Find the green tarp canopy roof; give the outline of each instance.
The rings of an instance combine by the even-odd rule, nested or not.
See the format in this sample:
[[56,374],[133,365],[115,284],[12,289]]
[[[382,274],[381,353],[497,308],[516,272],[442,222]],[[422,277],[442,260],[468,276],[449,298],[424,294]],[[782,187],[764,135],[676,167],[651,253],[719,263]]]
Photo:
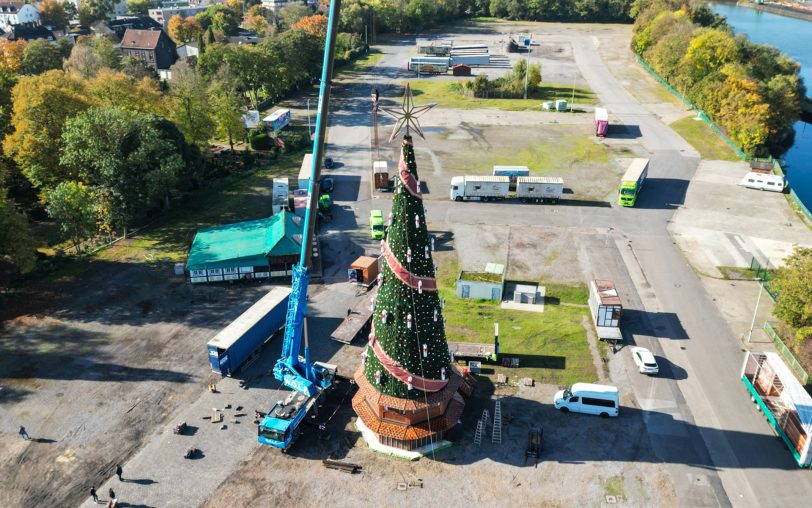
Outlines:
[[195,236],[187,261],[187,269],[194,270],[216,269],[268,265],[268,257],[299,255],[301,247],[303,219],[286,211],[282,211],[272,217],[200,229]]

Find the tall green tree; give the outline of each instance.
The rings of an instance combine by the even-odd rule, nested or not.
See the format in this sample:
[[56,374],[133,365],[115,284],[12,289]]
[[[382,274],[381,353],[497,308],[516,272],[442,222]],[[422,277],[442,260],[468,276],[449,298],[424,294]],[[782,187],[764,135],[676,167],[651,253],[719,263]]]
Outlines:
[[774,310],[776,316],[796,328],[808,327],[812,326],[812,248],[796,247],[792,255],[787,258],[784,266],[777,271],[770,285],[780,293]]
[[55,29],[61,29],[67,27],[70,20],[65,9],[65,3],[55,0],[42,0],[39,5],[38,8],[40,16],[40,20],[44,25],[53,27]]
[[64,237],[72,243],[77,253],[81,253],[83,242],[92,237],[96,229],[96,220],[95,201],[91,189],[81,182],[65,181],[45,193],[47,205],[46,210],[50,217],[56,220]]
[[58,49],[48,41],[44,39],[37,39],[28,43],[25,47],[23,54],[23,72],[32,75],[40,74],[48,70],[57,69],[62,68],[62,55]]
[[126,0],[127,10],[129,14],[143,16],[147,16],[150,9],[157,7],[157,2],[154,0]]
[[113,107],[93,107],[68,121],[63,134],[64,148],[62,152],[61,163],[77,172],[83,181],[100,188],[99,201],[107,211],[111,227],[126,229],[143,218],[149,210],[155,209],[163,202],[167,207],[169,193],[173,189],[186,165],[182,157],[183,149],[173,140],[164,135],[161,118],[148,114],[135,112]]
[[171,108],[170,119],[174,122],[189,141],[199,146],[204,146],[212,136],[215,126],[211,116],[210,106],[208,101],[207,84],[194,68],[185,62],[179,62],[171,67],[173,79],[171,80],[169,92],[171,100]]
[[242,138],[245,131],[243,120],[241,115],[244,109],[244,102],[238,90],[239,81],[231,72],[228,66],[223,66],[212,83],[209,90],[209,100],[212,110],[212,116],[216,125],[216,131],[218,136],[227,138],[232,152],[234,149],[234,140]]
[[26,216],[18,211],[11,200],[7,199],[5,190],[0,189],[0,265],[9,264],[19,271],[24,273],[33,269],[36,261],[36,249],[32,234],[30,230]]

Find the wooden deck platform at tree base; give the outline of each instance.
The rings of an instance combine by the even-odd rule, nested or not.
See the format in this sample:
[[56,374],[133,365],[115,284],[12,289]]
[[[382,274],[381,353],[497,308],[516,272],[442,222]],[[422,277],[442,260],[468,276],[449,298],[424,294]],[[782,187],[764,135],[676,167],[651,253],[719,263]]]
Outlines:
[[370,309],[370,299],[376,296],[377,292],[377,284],[366,293],[360,297],[351,308],[351,312],[333,332],[329,338],[349,345],[361,333],[369,330],[372,313]]

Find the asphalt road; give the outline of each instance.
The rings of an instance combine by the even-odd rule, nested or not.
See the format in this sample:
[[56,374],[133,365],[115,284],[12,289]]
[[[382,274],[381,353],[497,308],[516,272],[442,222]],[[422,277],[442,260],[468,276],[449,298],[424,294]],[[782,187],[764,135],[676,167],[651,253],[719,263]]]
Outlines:
[[[613,274],[634,290],[627,298],[637,317],[632,331],[626,330],[627,340],[650,348],[666,365],[660,378],[639,377],[628,354],[623,360],[626,374],[645,416],[646,425],[658,458],[668,465],[681,506],[800,506],[812,499],[812,477],[797,467],[786,450],[756,410],[738,376],[743,357],[737,331],[731,331],[668,233],[668,222],[684,198],[684,194],[700,158],[693,148],[639,104],[614,78],[601,59],[598,38],[570,35],[577,67],[612,115],[626,125],[639,126],[641,145],[651,153],[650,174],[638,207],[629,210],[618,207],[548,206],[431,201],[426,204],[431,223],[510,225],[545,225],[605,232],[616,246],[613,256],[621,270]],[[336,176],[334,221],[323,228],[321,239],[326,260],[325,282],[345,280],[344,268],[361,253],[378,250],[367,231],[369,209],[389,209],[389,199],[370,193],[370,91],[376,85],[384,95],[390,86],[410,77],[401,69],[411,46],[385,46],[386,56],[359,83],[343,87],[333,107],[327,153],[343,164],[329,173]],[[379,139],[387,139],[390,131],[382,125]]]

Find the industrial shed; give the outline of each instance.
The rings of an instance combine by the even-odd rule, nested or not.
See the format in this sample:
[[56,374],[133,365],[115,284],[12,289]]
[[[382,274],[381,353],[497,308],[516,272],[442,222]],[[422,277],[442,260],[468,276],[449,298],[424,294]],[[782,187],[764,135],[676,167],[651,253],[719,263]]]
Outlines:
[[301,247],[303,219],[285,210],[268,218],[200,229],[195,236],[189,254],[186,266],[187,273],[192,283],[218,282],[222,281],[290,276],[292,265],[298,261]]

